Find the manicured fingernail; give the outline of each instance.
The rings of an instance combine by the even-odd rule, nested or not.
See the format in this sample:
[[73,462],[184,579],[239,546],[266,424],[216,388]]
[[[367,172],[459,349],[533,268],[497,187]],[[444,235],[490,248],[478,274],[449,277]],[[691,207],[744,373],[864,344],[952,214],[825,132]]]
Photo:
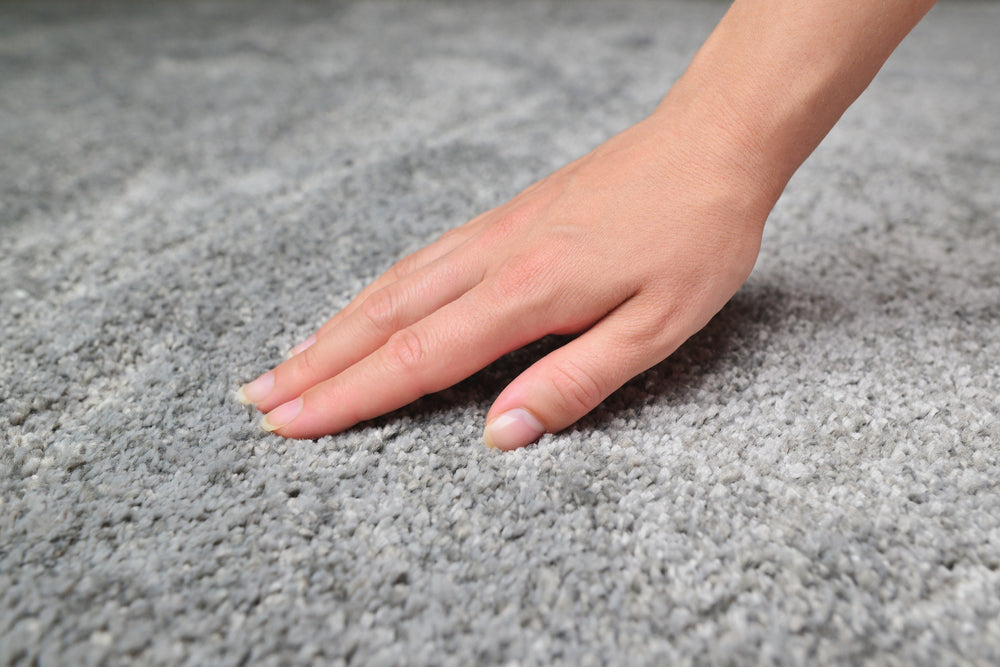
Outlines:
[[261,418],[260,425],[264,430],[271,432],[276,430],[290,423],[298,416],[302,409],[304,400],[300,397],[279,406],[268,413]]
[[269,395],[273,389],[275,380],[273,372],[267,372],[256,379],[240,388],[237,392],[237,398],[244,404],[257,404]]
[[544,434],[546,428],[529,412],[521,407],[506,412],[487,424],[484,434],[484,442],[489,447],[504,450],[511,450],[535,442]]
[[317,341],[316,335],[312,335],[301,343],[292,348],[289,352],[287,356],[289,358],[293,357],[298,354],[302,352],[313,345]]

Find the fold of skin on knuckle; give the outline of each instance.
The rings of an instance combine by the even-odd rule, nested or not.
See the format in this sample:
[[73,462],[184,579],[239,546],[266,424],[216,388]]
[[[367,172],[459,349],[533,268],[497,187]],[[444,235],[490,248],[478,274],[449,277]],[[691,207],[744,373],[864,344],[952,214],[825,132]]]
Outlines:
[[289,379],[314,378],[319,375],[320,367],[320,356],[315,344],[294,357],[288,362],[291,366],[288,373]]
[[386,369],[393,376],[415,382],[417,374],[423,370],[426,362],[426,344],[424,340],[424,336],[413,328],[404,328],[391,335],[381,349],[381,357]]
[[386,272],[385,276],[393,281],[398,281],[414,272],[418,268],[417,253],[411,253],[396,261]]
[[379,336],[388,336],[399,327],[400,307],[400,301],[391,287],[384,288],[373,293],[359,306],[358,314],[363,318],[367,328],[372,334]]
[[569,360],[563,359],[559,365],[554,366],[547,378],[553,390],[558,402],[557,412],[559,423],[545,425],[552,430],[564,427],[567,419],[574,420],[594,409],[605,397],[605,391],[601,384],[579,365]]

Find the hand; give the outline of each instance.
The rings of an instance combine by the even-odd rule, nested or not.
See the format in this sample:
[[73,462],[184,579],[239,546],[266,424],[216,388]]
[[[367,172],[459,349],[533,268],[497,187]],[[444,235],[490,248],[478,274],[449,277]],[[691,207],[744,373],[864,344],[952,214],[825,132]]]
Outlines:
[[286,437],[309,438],[338,432],[457,383],[505,354],[549,334],[581,334],[525,370],[498,396],[487,417],[485,443],[507,451],[571,425],[632,377],[665,359],[724,305],[749,275],[758,253],[764,221],[776,197],[751,179],[739,152],[698,123],[678,123],[668,109],[657,113],[519,194],[508,203],[483,214],[395,264],[295,350],[291,358],[240,390],[240,398],[266,412],[261,426]]
[[510,351],[548,334],[582,334],[528,368],[502,392],[487,415],[486,444],[509,450],[569,426],[633,376],[663,360],[716,313],[746,279],[757,257],[764,221],[788,179],[869,82],[898,43],[934,2],[929,0],[852,4],[736,1],[652,116],[518,195],[397,263],[304,343],[294,348],[294,357],[241,389],[238,396],[266,412],[261,425],[286,437],[312,437],[334,433],[452,385]]

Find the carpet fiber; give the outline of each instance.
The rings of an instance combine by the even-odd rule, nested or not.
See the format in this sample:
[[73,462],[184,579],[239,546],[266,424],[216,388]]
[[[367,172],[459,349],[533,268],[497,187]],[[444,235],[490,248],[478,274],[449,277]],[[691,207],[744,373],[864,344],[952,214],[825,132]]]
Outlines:
[[296,443],[266,434],[233,398],[234,388],[270,367],[397,257],[513,194],[649,113],[726,8],[715,2],[349,2],[0,3],[0,664],[447,664],[760,663],[996,664],[1000,659],[1000,274],[1000,4],[947,2],[934,9],[794,179],[771,217],[756,271],[724,311],[670,359],[626,385],[577,426],[510,455],[487,450],[479,440],[486,410],[507,381],[560,340],[546,340],[509,356],[458,386],[340,435]]

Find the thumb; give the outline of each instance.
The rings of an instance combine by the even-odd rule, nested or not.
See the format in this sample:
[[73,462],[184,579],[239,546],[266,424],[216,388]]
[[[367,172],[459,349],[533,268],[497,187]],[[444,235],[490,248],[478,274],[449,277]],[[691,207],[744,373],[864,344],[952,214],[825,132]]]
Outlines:
[[584,334],[542,358],[517,377],[498,397],[487,416],[484,440],[487,446],[504,450],[512,450],[534,442],[544,434],[558,432],[580,419],[631,378],[666,358],[684,339],[672,345],[663,345],[663,331],[649,324],[649,313],[626,302],[606,316]]

